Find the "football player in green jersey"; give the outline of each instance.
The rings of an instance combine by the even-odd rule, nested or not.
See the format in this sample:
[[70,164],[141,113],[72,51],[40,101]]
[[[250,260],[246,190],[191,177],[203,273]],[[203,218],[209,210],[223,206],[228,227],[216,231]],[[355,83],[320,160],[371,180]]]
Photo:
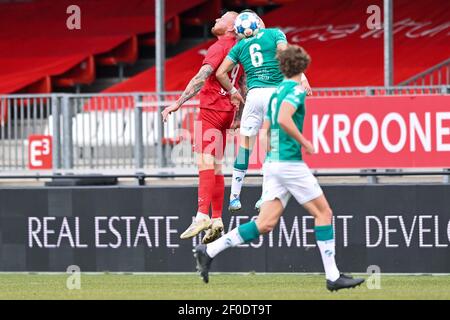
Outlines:
[[[286,48],[287,44],[286,35],[278,28],[264,28],[264,24],[258,16],[262,27],[254,36],[242,39],[233,47],[216,72],[216,77],[226,91],[230,93],[232,102],[237,105],[244,101],[240,93],[232,89],[232,85],[226,74],[238,63],[242,64],[246,75],[248,92],[240,122],[240,147],[234,165],[230,198],[229,211],[235,212],[241,209],[240,195],[245,175],[249,165],[249,159],[255,140],[263,123],[270,97],[276,88],[283,80],[283,75],[279,68],[279,63],[276,57],[277,52]],[[302,74],[302,85],[310,92],[310,88],[306,77]]]
[[258,239],[260,235],[271,232],[277,224],[291,196],[315,218],[315,232],[317,244],[320,251],[326,277],[326,288],[331,291],[355,287],[362,283],[365,279],[356,279],[340,273],[335,263],[335,242],[332,224],[332,211],[316,179],[302,159],[302,148],[309,154],[314,154],[314,147],[302,134],[305,115],[305,90],[301,85],[301,75],[310,63],[310,56],[300,46],[290,46],[285,50],[279,53],[280,67],[286,78],[281,83],[271,97],[270,103],[264,123],[263,129],[270,133],[270,149],[264,165],[263,202],[257,219],[239,226],[217,240],[207,245],[200,245],[195,248],[194,252],[197,262],[197,268],[206,283],[209,279],[209,268],[215,256],[229,247],[233,247]]

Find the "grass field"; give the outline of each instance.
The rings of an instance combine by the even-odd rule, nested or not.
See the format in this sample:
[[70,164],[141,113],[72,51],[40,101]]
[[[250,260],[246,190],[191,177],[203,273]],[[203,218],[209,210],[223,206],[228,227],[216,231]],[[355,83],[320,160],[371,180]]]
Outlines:
[[81,290],[69,290],[66,286],[67,274],[0,274],[0,299],[157,299],[166,300],[198,299],[202,300],[215,299],[223,300],[230,299],[286,299],[437,299],[450,299],[450,276],[405,276],[381,275],[381,289],[371,290],[364,284],[358,288],[331,293],[325,289],[324,277],[320,275],[280,274],[211,274],[209,284],[204,284],[196,274],[158,274],[154,275],[140,274],[81,274]]

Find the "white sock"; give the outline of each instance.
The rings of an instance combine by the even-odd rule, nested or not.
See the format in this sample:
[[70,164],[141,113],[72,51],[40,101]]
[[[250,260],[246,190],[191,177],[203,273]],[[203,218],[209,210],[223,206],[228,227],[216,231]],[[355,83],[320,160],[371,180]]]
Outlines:
[[212,258],[213,258],[218,254],[226,249],[230,247],[234,247],[244,243],[244,241],[240,235],[238,231],[238,228],[236,228],[231,231],[218,239],[208,244],[207,245],[206,251],[208,255]]
[[340,277],[340,273],[336,265],[335,258],[335,239],[324,241],[317,241],[318,247],[319,247],[326,275],[326,279],[332,281],[336,281]]
[[230,201],[236,198],[239,198],[246,173],[246,170],[244,171],[236,169],[233,169],[233,173],[232,180],[231,188]]
[[195,219],[195,221],[198,221],[210,219],[209,215],[199,212],[197,212]]

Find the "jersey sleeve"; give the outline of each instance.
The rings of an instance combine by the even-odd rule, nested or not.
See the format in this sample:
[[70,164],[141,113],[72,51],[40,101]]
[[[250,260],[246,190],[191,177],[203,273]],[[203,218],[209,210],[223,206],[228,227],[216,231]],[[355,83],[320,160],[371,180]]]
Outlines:
[[296,110],[300,105],[304,104],[304,101],[305,93],[303,89],[300,89],[298,86],[296,87],[284,97],[283,102],[287,102],[291,104]]
[[240,45],[238,44],[241,42],[237,42],[239,43],[235,44],[229,52],[227,56],[227,58],[234,62],[235,64],[239,62]]
[[219,67],[223,60],[225,55],[222,47],[218,45],[212,45],[207,51],[206,55],[202,63],[202,65],[208,64],[209,65],[215,70]]
[[278,45],[278,44],[283,43],[287,43],[287,39],[285,34],[279,29],[275,29],[274,36],[275,43]]

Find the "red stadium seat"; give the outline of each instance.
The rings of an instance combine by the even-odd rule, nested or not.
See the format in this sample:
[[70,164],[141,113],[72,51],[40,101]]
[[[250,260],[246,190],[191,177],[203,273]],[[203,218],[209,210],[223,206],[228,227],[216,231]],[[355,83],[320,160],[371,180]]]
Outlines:
[[182,14],[182,22],[187,25],[192,26],[202,26],[213,21],[219,17],[222,7],[221,0],[210,0],[201,5],[194,8]]
[[91,84],[95,79],[95,65],[93,56],[89,56],[89,57],[79,64],[67,71],[61,75],[55,76],[52,80],[52,84],[59,87],[73,87],[77,85],[86,84]]
[[51,93],[52,91],[52,85],[51,80],[49,76],[47,76],[25,87],[17,92],[17,93],[30,94],[42,94]]
[[[132,63],[135,59],[137,51],[136,40],[130,38],[140,34],[155,32],[155,1],[130,0],[122,1],[100,0],[77,0],[77,4],[82,8],[82,30],[72,30],[58,27],[66,20],[65,12],[70,2],[69,0],[9,1],[5,4],[0,0],[1,25],[0,30],[0,93],[12,93],[28,86],[27,90],[36,90],[33,83],[46,76],[51,76],[53,86],[63,87],[78,86],[92,82],[95,77],[94,61],[84,61],[90,55],[98,56],[102,63],[109,65]],[[176,43],[180,37],[179,14],[208,1],[206,0],[166,0],[165,19],[175,19],[169,25],[168,39],[170,43]],[[81,66],[72,67],[80,63]],[[61,21],[54,19],[60,17]]]
[[138,43],[137,36],[133,36],[127,40],[110,51],[106,53],[96,56],[95,61],[100,65],[108,66],[112,66],[120,64],[120,63],[131,64],[135,63],[138,57]]
[[[177,15],[166,23],[166,43],[173,45],[178,43],[181,37],[180,17]],[[148,33],[140,36],[139,41],[140,44],[146,46],[151,46],[151,47],[155,46],[155,34],[154,32]]]
[[[367,17],[356,15],[370,4],[369,0],[353,1],[354,6],[347,6],[347,1],[335,0],[321,0],[319,1],[294,1],[269,12],[262,17],[267,27],[280,26],[287,29],[286,35],[289,42],[304,46],[313,58],[313,62],[306,72],[310,83],[313,87],[378,86],[383,85],[383,61],[382,57],[383,43],[382,30],[368,30],[360,26],[365,26]],[[397,32],[394,40],[395,60],[394,84],[398,84],[448,59],[448,47],[447,34],[444,29],[448,19],[441,7],[448,11],[450,2],[443,0],[436,0],[436,7],[432,10],[437,13],[432,20],[432,24],[419,28],[414,24]],[[215,40],[210,40],[168,59],[165,65],[166,76],[165,87],[166,91],[182,91],[201,65],[206,51]],[[125,81],[108,88],[104,92],[154,91],[156,87],[155,68],[153,67]],[[404,12],[396,18],[397,23],[403,22],[405,26],[410,24],[410,18],[414,21],[424,21],[429,18],[427,11],[430,2],[418,1],[395,0],[396,12]],[[326,19],[317,22],[315,12],[320,12]],[[352,68],[349,68],[345,61],[352,61]],[[324,46],[330,46],[331,50],[323,50]],[[336,8],[336,10],[327,10],[327,8]],[[334,13],[339,12],[339,17]]]
[[[6,125],[8,118],[8,108],[7,99],[3,98],[2,100],[0,97],[0,128],[4,127]],[[0,132],[1,134],[1,130]]]

